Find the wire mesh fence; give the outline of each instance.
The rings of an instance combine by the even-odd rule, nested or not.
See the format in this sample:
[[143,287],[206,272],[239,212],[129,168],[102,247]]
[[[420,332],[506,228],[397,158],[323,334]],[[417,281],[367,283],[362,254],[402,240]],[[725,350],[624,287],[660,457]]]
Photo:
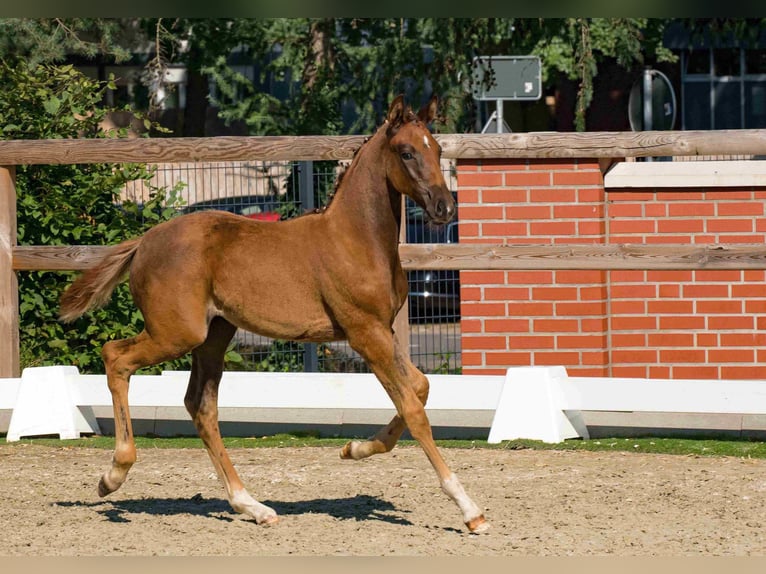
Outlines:
[[[175,189],[175,205],[180,214],[205,209],[221,209],[253,219],[267,221],[288,219],[326,205],[332,196],[337,178],[348,162],[232,162],[163,164],[155,166],[154,177],[148,182],[131,182],[125,191],[125,198],[140,203],[148,200],[154,188]],[[409,291],[408,306],[410,329],[410,354],[413,362],[426,373],[457,373],[461,367],[460,332],[460,296],[458,271],[408,270]],[[233,342],[233,350],[242,358],[241,370],[273,371],[368,372],[368,367],[357,353],[344,341],[316,344],[306,344],[272,339],[238,329]],[[411,243],[439,243],[458,242],[457,221],[444,226],[430,226],[419,207],[407,198],[406,209],[406,242]],[[451,189],[455,189],[453,164],[444,162],[445,177]],[[253,245],[253,257],[257,260],[258,245]]]

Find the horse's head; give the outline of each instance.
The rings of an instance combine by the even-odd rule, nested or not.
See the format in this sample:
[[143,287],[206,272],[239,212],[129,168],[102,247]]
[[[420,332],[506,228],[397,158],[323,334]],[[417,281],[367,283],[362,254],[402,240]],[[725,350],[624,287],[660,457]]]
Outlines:
[[410,197],[423,208],[432,221],[439,224],[449,222],[456,214],[456,205],[452,194],[446,184],[440,165],[441,148],[431,134],[427,126],[435,117],[438,102],[435,95],[416,115],[409,107],[405,106],[401,95],[393,100],[388,111],[386,132],[390,151],[386,160],[387,178],[396,190]]

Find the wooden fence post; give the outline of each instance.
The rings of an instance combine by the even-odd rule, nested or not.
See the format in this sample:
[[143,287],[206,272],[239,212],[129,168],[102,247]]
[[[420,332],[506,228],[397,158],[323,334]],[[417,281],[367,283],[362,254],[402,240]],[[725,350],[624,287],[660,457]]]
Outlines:
[[13,266],[13,248],[16,244],[16,211],[15,166],[0,166],[0,378],[20,377],[19,345],[18,281]]

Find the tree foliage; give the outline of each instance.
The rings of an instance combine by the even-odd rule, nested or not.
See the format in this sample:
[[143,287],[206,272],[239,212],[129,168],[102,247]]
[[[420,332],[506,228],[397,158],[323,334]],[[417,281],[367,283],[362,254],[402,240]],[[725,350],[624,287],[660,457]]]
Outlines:
[[[140,234],[150,226],[172,215],[172,194],[155,188],[149,200],[141,206],[120,200],[120,193],[128,181],[144,179],[148,186],[151,173],[141,164],[88,164],[84,165],[34,165],[18,166],[16,174],[18,242],[22,245],[112,244]],[[57,320],[59,296],[74,274],[43,272],[19,272],[19,287],[22,360],[23,366],[70,363],[86,371],[101,371],[100,347],[106,340],[130,336],[140,330],[142,319],[132,302],[126,285],[119,286],[109,306],[66,326]],[[121,134],[104,132],[99,126],[108,111],[101,106],[104,91],[110,84],[92,81],[70,66],[29,65],[20,60],[13,66],[0,64],[0,123],[3,139],[51,139],[85,137],[115,137]]]

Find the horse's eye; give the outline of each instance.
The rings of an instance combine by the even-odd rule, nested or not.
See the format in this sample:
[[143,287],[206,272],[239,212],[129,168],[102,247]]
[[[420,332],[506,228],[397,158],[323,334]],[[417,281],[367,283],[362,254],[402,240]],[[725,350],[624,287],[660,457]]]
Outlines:
[[401,155],[402,159],[405,160],[409,160],[413,159],[413,154],[409,152],[403,152]]

